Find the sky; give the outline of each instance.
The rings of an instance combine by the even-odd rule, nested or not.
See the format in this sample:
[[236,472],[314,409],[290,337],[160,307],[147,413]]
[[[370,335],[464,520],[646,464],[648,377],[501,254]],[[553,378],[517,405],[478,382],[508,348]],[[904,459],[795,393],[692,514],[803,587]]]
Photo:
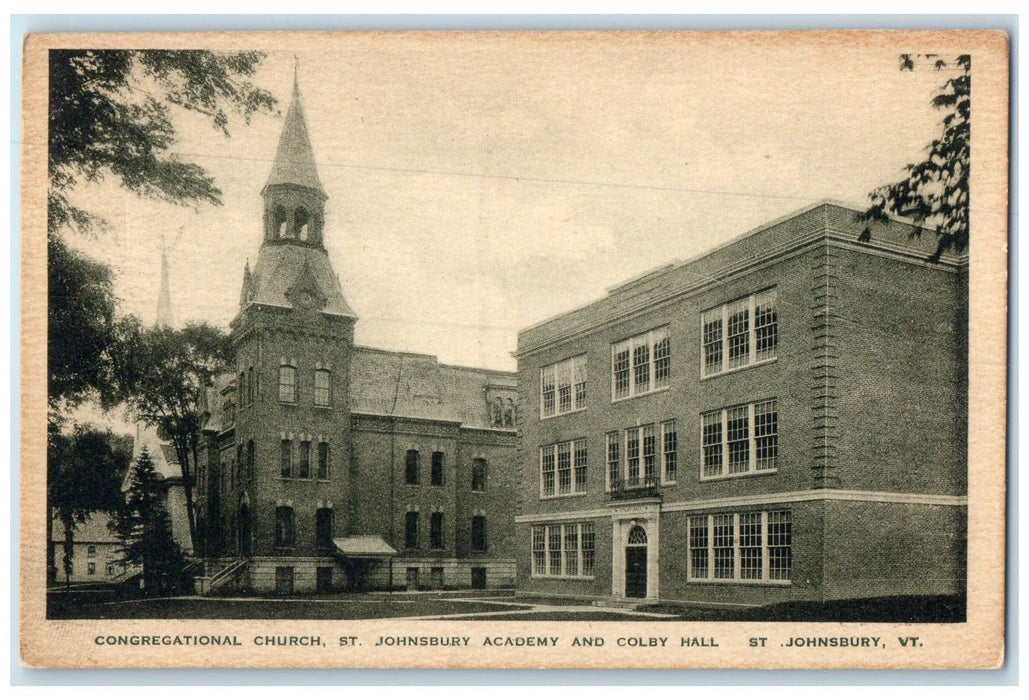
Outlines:
[[602,297],[607,289],[670,261],[691,258],[771,220],[826,198],[865,205],[869,190],[902,177],[905,164],[918,161],[938,131],[940,115],[929,107],[930,96],[948,75],[926,69],[900,73],[896,45],[806,38],[797,44],[766,33],[730,36],[689,34],[444,36],[337,34],[319,43],[276,44],[263,62],[255,81],[280,99],[277,112],[230,124],[230,139],[192,115],[176,113],[177,153],[207,168],[223,192],[224,206],[179,207],[136,198],[109,181],[79,188],[76,200],[111,222],[110,231],[75,243],[114,268],[121,311],[152,323],[156,314],[162,235],[168,247],[174,321],[207,321],[226,328],[237,312],[244,262],[255,263],[262,236],[262,187],[269,174],[298,62],[301,95],[321,179],[327,196],[324,244],[357,316],[356,341],[365,346],[432,354],[445,363],[514,371],[518,330]]

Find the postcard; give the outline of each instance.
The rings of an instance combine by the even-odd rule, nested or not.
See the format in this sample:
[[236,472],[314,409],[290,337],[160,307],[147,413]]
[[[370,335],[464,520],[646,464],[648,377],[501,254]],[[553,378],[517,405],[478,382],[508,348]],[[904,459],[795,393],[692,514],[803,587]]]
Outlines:
[[1009,50],[1003,31],[117,33],[31,34],[24,45],[22,221],[20,644],[23,665],[40,668],[995,668],[1004,662]]

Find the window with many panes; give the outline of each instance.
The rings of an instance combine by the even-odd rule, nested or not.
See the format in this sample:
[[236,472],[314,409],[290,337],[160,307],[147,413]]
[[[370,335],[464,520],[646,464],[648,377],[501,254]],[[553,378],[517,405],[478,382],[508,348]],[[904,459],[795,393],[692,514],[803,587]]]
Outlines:
[[474,458],[472,462],[472,470],[471,491],[486,491],[487,461],[483,458]]
[[715,478],[773,471],[777,468],[778,446],[778,426],[777,401],[772,399],[751,404],[723,409],[702,414],[702,457],[701,478]]
[[558,496],[582,494],[586,493],[587,471],[587,448],[585,439],[580,439],[540,447],[540,494],[542,498]]
[[326,369],[316,369],[314,373],[314,405],[320,407],[326,407],[330,406],[331,392],[331,372]]
[[540,407],[541,417],[548,417],[580,410],[586,407],[587,386],[586,355],[582,355],[543,367],[540,371]]
[[279,401],[285,403],[296,403],[296,368],[289,365],[281,365],[279,369]]
[[677,439],[675,421],[671,420],[658,424],[649,424],[608,433],[606,437],[607,490],[636,489],[674,481],[677,471]]
[[713,580],[790,582],[792,561],[792,532],[790,510],[702,515],[689,517],[688,552],[688,579],[704,581]]
[[430,517],[430,548],[436,550],[440,550],[444,548],[443,524],[443,512],[433,512]]
[[593,523],[565,523],[563,524],[541,525],[533,526],[531,538],[532,556],[532,577],[560,577],[589,578],[594,576],[595,556],[595,531]]
[[438,451],[434,451],[431,456],[431,467],[430,482],[432,486],[442,486],[444,483],[444,454]]
[[702,313],[702,338],[703,376],[709,376],[775,358],[778,339],[778,321],[775,289],[770,289],[711,309]]
[[616,400],[650,392],[669,386],[671,357],[670,342],[667,326],[612,344],[612,399]]

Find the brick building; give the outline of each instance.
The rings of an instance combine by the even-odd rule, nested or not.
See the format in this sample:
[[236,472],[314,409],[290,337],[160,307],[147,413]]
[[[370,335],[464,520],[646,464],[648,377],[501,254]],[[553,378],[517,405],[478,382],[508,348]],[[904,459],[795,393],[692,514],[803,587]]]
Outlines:
[[514,554],[511,528],[514,512],[516,376],[511,373],[442,365],[432,356],[378,350],[354,345],[355,313],[348,304],[323,245],[326,194],[319,178],[296,85],[269,179],[264,187],[264,233],[255,268],[245,268],[238,316],[231,324],[236,371],[220,378],[206,394],[204,444],[198,466],[197,504],[209,587],[230,583],[250,590],[282,592],[387,587],[508,587],[514,582]]
[[935,234],[912,238],[913,227],[900,221],[874,225],[870,242],[858,242],[863,225],[853,209],[827,201],[775,221],[687,262],[670,264],[613,289],[599,301],[521,331],[518,342],[518,388],[523,400],[521,424],[524,445],[516,538],[518,590],[542,594],[747,604],[907,594],[959,593],[965,591],[967,507],[967,257],[946,255],[934,263]]

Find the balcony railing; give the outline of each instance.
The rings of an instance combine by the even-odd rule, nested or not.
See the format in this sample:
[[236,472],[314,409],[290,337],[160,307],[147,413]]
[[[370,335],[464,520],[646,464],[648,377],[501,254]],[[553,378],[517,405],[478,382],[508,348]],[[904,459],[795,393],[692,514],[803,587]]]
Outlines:
[[611,500],[628,500],[648,498],[660,498],[659,481],[656,476],[642,476],[635,480],[628,480],[620,479],[612,481],[609,494]]

